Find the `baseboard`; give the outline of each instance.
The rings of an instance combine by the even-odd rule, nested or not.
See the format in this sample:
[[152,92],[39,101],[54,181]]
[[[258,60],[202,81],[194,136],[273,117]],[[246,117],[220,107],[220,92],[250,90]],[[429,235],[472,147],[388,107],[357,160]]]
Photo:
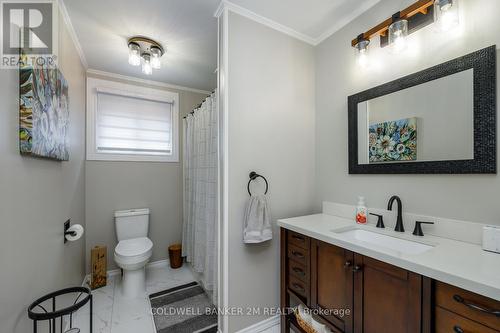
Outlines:
[[277,316],[271,317],[239,331],[236,333],[257,333],[265,331],[280,325],[280,317],[278,314]]
[[[146,266],[146,269],[157,268],[168,267],[169,265],[169,259],[163,259],[165,260],[160,260],[148,263]],[[122,274],[121,273],[121,269],[116,269],[112,270],[108,270],[107,273],[107,278],[111,277]],[[84,278],[82,285],[85,285],[90,283],[91,279],[91,275],[87,274]]]

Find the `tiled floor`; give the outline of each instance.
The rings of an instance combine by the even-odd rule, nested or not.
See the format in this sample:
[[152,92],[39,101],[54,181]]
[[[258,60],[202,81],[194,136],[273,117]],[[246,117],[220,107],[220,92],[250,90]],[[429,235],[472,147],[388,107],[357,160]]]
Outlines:
[[[121,280],[121,275],[116,275],[109,278],[107,286],[93,291],[94,302],[93,333],[155,333],[149,302],[147,296],[139,299],[130,300],[122,297],[120,292]],[[153,293],[191,282],[195,280],[191,271],[186,265],[179,269],[174,270],[164,266],[154,266],[147,269],[147,294]],[[79,327],[82,333],[89,333],[89,311],[87,306],[78,315],[75,319],[75,327]]]
[[[108,278],[108,286],[93,291],[94,333],[156,333],[152,318],[149,301],[146,295],[139,299],[129,300],[122,297],[120,292],[121,280],[121,275],[116,275]],[[185,264],[182,268],[174,270],[164,265],[156,265],[147,269],[147,277],[146,281],[147,295],[160,291],[191,282],[196,280],[189,267]],[[80,328],[82,333],[89,333],[89,314],[88,305],[80,310],[74,320],[74,327]],[[259,333],[279,333],[279,326],[278,326]]]

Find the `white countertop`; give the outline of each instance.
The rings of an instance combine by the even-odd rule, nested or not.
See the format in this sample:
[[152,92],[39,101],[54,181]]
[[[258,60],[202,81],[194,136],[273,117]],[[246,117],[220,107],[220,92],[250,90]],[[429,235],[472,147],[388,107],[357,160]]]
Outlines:
[[[403,234],[395,232],[391,229],[378,229],[371,225],[357,225],[353,220],[324,214],[316,214],[307,216],[278,220],[279,226],[340,247],[402,268],[479,294],[500,301],[500,254],[483,251],[481,246],[464,242],[427,235],[422,237],[413,236],[409,230]],[[433,246],[433,248],[421,254],[411,255],[392,250],[369,243],[351,241],[341,233],[336,233],[331,230],[351,226],[395,237],[419,242]]]

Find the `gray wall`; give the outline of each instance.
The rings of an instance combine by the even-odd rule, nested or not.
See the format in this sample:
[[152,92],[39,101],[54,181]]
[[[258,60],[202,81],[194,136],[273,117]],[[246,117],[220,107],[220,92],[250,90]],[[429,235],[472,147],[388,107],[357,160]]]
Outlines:
[[[86,161],[86,213],[87,233],[86,244],[87,257],[86,270],[90,271],[90,249],[97,245],[106,245],[108,256],[108,270],[117,268],[113,258],[114,249],[117,244],[114,221],[114,210],[146,207],[151,209],[149,236],[154,245],[151,261],[166,259],[168,255],[167,248],[170,244],[182,242],[182,234],[183,191],[182,186],[182,163],[126,162]],[[179,93],[180,103],[180,120],[206,97],[206,94],[171,89],[166,90]],[[180,143],[182,147],[182,122],[180,122]],[[102,76],[92,75],[97,78],[110,79]],[[182,162],[182,148],[179,156]]]
[[[314,48],[309,45],[236,14],[229,13],[229,74],[228,85],[229,91],[228,118],[229,124],[228,178],[229,194],[229,307],[279,307],[279,233],[274,220],[281,218],[313,213],[314,180]],[[246,245],[242,243],[244,210],[248,197],[246,187],[249,173],[252,169],[268,178],[270,188],[268,196],[275,232],[273,240],[264,244]],[[234,332],[267,318],[262,316],[229,317],[229,332]]]
[[414,213],[494,224],[500,224],[500,207],[498,203],[500,192],[500,178],[495,175],[348,175],[347,126],[347,97],[352,94],[463,55],[481,48],[500,43],[500,27],[497,23],[497,15],[500,11],[500,2],[496,0],[487,0],[483,1],[465,0],[460,1],[463,16],[460,28],[449,34],[437,34],[430,25],[410,37],[411,46],[405,54],[393,55],[389,50],[378,49],[376,40],[371,44],[376,47],[372,50],[370,57],[372,63],[365,71],[357,66],[353,51],[349,42],[353,37],[375,25],[412,1],[384,0],[325,41],[316,48],[316,160],[317,174],[316,185],[318,201],[325,200],[355,205],[358,195],[364,195],[369,207],[385,208],[390,195],[397,194],[401,196],[405,210]]
[[33,326],[27,317],[27,307],[35,299],[49,292],[68,286],[81,285],[84,274],[84,250],[85,240],[63,244],[63,223],[70,217],[73,223],[85,224],[84,197],[84,172],[85,72],[75,48],[61,17],[59,17],[59,66],[69,84],[70,112],[70,162],[60,162],[24,157],[19,154],[18,141],[19,89],[18,70],[0,70],[0,156],[0,266],[0,332],[10,333],[15,332],[22,333],[31,332]]

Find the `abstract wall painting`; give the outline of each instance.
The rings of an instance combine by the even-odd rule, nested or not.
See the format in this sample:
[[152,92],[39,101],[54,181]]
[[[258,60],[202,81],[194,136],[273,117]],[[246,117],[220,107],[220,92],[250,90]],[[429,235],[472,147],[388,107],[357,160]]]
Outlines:
[[397,161],[413,161],[417,160],[417,117],[396,120],[373,124],[369,126],[369,162],[373,163]]
[[68,84],[60,70],[56,68],[38,68],[30,65],[25,61],[20,61],[20,112],[19,141],[21,154],[64,161],[69,160],[68,134],[69,124],[69,107]]

